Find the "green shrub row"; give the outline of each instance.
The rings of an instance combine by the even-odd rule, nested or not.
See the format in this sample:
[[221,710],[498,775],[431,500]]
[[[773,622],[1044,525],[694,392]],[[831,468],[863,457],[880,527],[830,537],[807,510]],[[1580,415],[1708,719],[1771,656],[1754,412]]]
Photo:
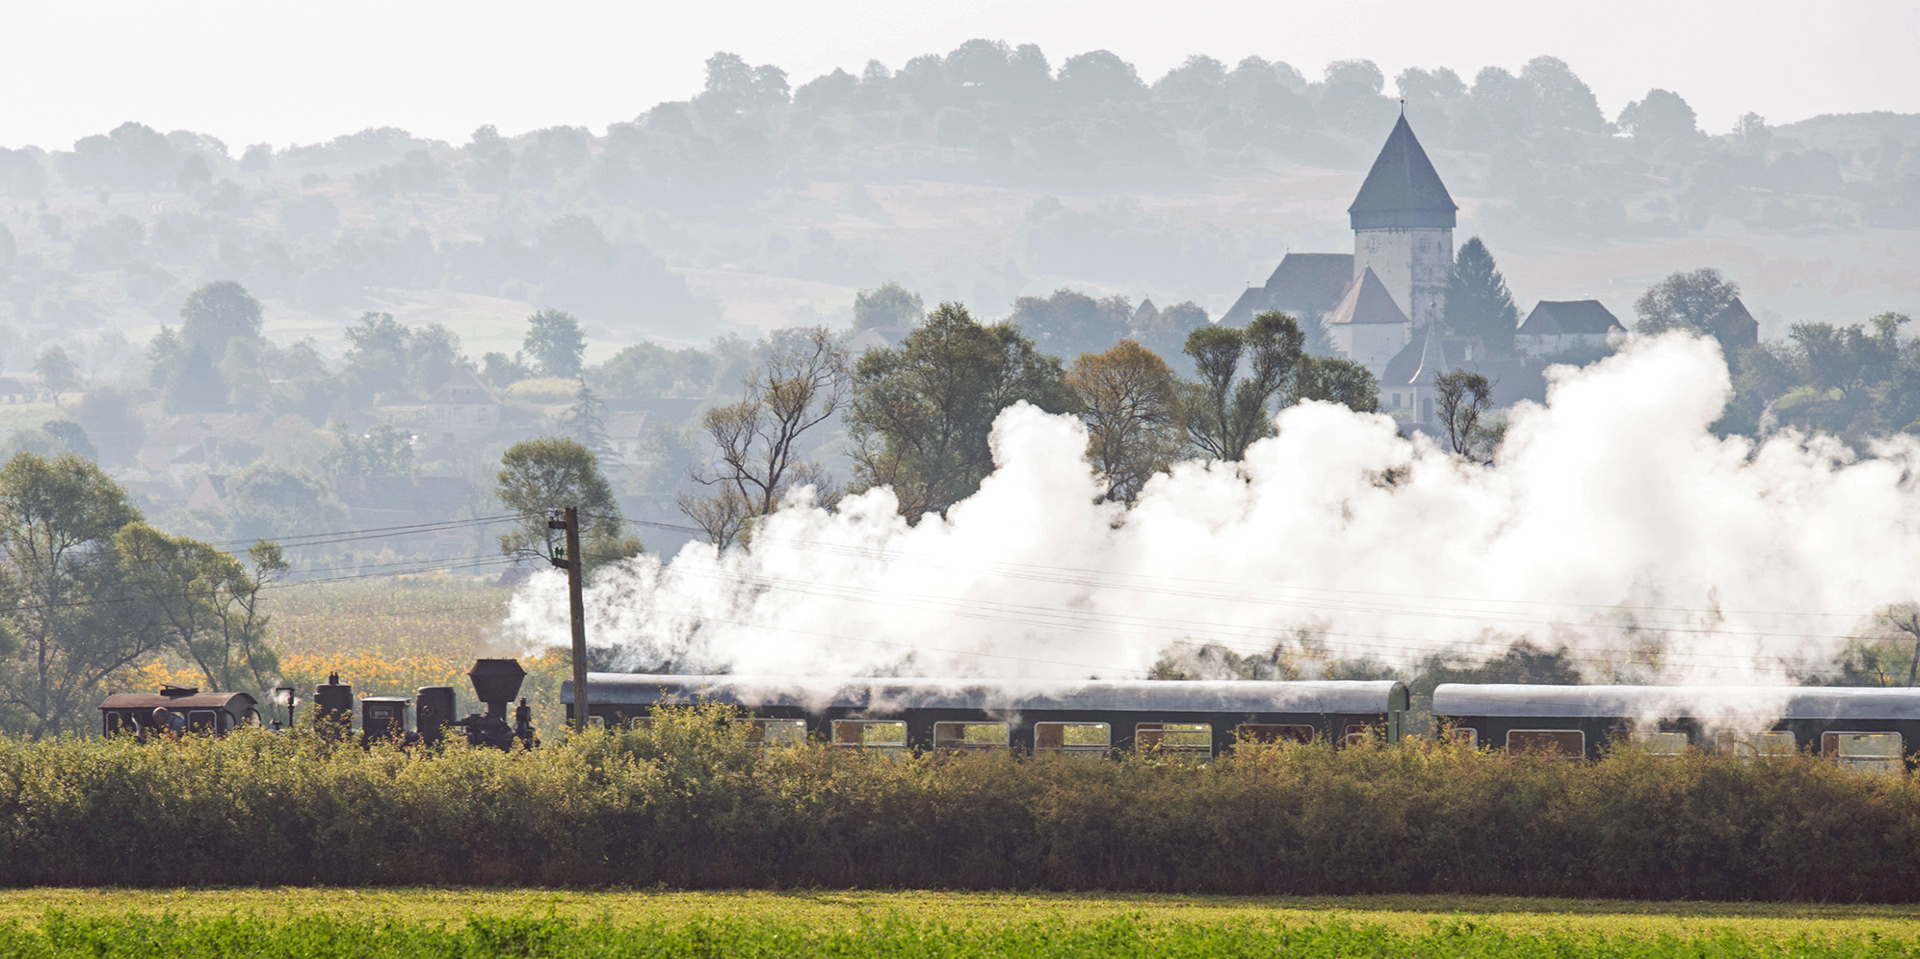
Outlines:
[[1124,916],[1086,924],[1045,921],[972,928],[889,917],[846,929],[822,930],[774,922],[722,920],[681,925],[573,921],[556,918],[473,918],[461,925],[443,926],[408,920],[350,921],[321,917],[276,921],[232,917],[200,920],[133,916],[121,919],[71,919],[54,913],[37,925],[0,924],[0,958],[221,959],[245,954],[290,959],[363,959],[435,956],[450,959],[502,959],[512,957],[659,959],[791,959],[813,955],[841,959],[1229,959],[1282,956],[1453,959],[1557,959],[1568,956],[1622,959],[1833,957],[1888,959],[1920,955],[1920,943],[1879,937],[1780,940],[1726,933],[1689,938],[1515,933],[1462,921],[1412,935],[1367,925],[1150,922]]
[[1321,745],[1245,748],[1205,764],[1135,755],[1108,761],[978,755],[888,760],[816,744],[761,749],[713,708],[660,719],[651,731],[596,733],[516,754],[456,746],[433,752],[335,745],[311,736],[260,733],[142,744],[127,740],[0,740],[0,881],[10,885],[415,884],[726,887],[850,887],[1176,891],[1261,894],[1454,893],[1666,899],[1920,901],[1920,783],[1912,776],[1861,775],[1809,756],[1750,761],[1715,755],[1651,756],[1626,747],[1597,764],[1519,757],[1421,741],[1334,749]]

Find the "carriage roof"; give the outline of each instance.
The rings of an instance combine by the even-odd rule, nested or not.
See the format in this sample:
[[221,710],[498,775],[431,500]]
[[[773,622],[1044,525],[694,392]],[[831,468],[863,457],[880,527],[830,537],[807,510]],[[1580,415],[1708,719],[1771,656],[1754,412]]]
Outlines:
[[1441,684],[1433,693],[1433,711],[1436,716],[1611,718],[1658,716],[1666,719],[1747,715],[1789,720],[1866,719],[1920,719],[1920,689],[1777,686],[1566,686],[1511,684]]
[[[991,680],[975,678],[871,678],[590,673],[591,701],[597,705],[647,706],[705,701],[745,706],[892,710],[915,709],[1041,709],[1206,712],[1382,713],[1407,708],[1407,687],[1396,681],[1309,681]],[[574,703],[572,682],[564,682],[561,697],[563,705]]]

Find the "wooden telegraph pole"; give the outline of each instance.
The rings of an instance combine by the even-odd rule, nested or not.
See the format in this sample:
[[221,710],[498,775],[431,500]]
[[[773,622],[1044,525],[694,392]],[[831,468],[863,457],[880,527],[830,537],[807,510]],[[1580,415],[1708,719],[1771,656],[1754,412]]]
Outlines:
[[564,509],[562,520],[549,519],[549,528],[565,530],[564,557],[550,560],[554,565],[568,570],[574,704],[574,729],[583,732],[589,728],[589,702],[587,688],[588,670],[583,592],[583,555],[581,549],[578,507],[569,506]]

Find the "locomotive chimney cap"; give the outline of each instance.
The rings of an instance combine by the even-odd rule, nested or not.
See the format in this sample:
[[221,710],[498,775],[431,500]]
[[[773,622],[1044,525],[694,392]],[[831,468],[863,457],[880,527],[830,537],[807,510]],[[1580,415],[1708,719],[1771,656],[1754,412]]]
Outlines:
[[526,673],[516,659],[506,658],[478,659],[468,674],[473,684],[480,701],[487,704],[511,702],[518,693]]

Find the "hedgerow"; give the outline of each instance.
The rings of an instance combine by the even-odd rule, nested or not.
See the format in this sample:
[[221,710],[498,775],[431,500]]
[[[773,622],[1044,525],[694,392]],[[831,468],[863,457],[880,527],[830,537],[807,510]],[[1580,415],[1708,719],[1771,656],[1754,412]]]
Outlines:
[[997,755],[888,759],[822,744],[759,748],[717,707],[662,716],[652,730],[589,734],[514,754],[455,745],[433,750],[335,743],[315,735],[256,732],[145,743],[122,739],[0,740],[0,882],[12,885],[348,884],[1129,890],[1258,894],[1449,893],[1661,899],[1908,901],[1920,899],[1920,786],[1912,775],[1864,775],[1809,756],[1746,760],[1713,754],[1656,757],[1625,746],[1595,764],[1516,756],[1418,740],[1395,745],[1248,747],[1206,763],[1138,754],[1105,761]]

